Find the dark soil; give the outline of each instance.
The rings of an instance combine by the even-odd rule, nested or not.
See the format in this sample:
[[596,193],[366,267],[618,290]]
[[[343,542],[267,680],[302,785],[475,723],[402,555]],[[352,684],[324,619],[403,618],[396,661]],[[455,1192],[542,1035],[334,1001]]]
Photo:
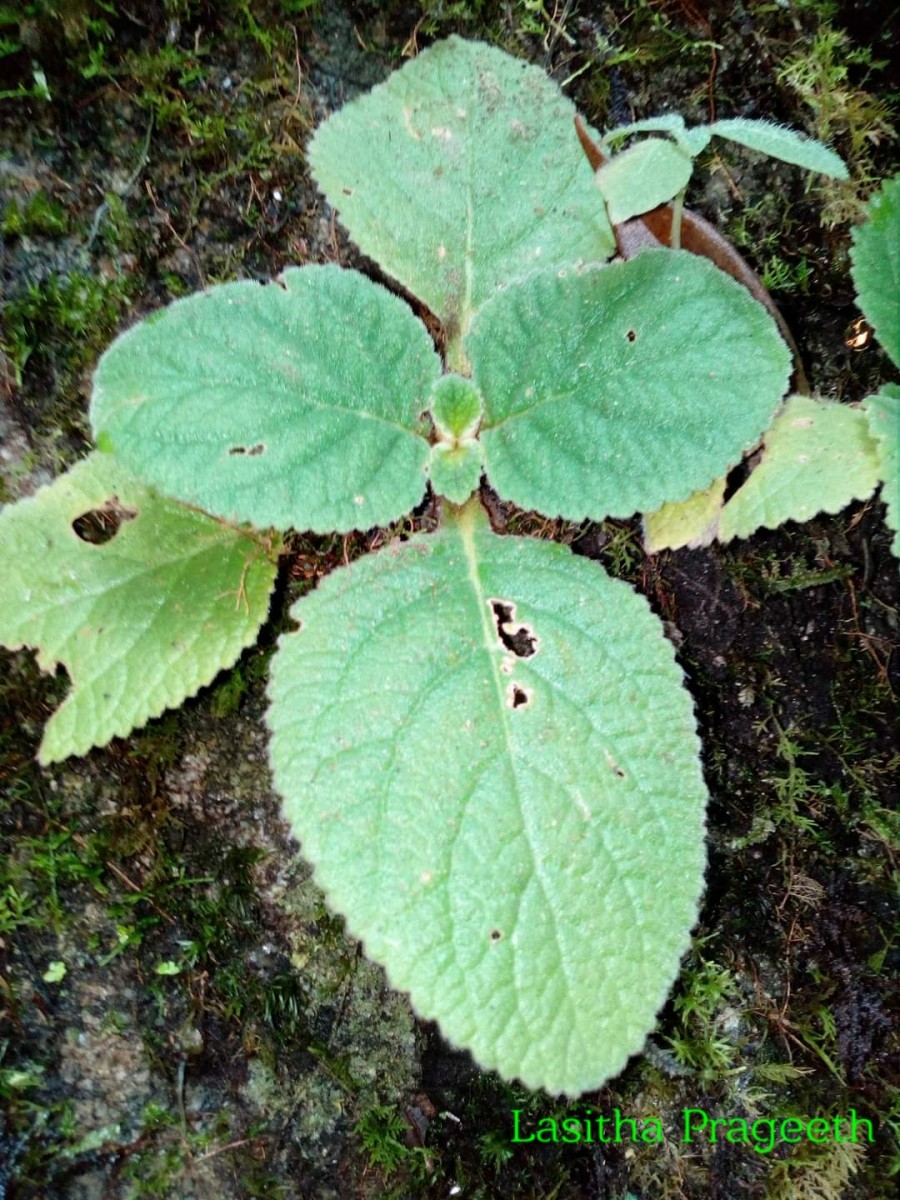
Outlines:
[[[329,570],[379,544],[384,534],[294,539],[260,645],[181,710],[87,758],[40,770],[33,759],[44,720],[65,691],[65,679],[40,677],[30,653],[3,654],[0,688],[0,829],[6,854],[0,889],[0,1200],[116,1200],[134,1197],[495,1197],[877,1200],[891,1196],[900,1164],[896,1015],[896,817],[890,787],[899,759],[892,725],[899,673],[897,569],[878,499],[725,547],[645,556],[636,521],[574,527],[489,505],[495,524],[561,540],[639,587],[666,623],[696,699],[711,794],[706,901],[680,979],[643,1054],[602,1092],[569,1106],[485,1074],[413,1014],[327,910],[281,820],[267,770],[262,720],[266,663],[290,602]],[[857,314],[848,269],[849,230],[870,190],[899,160],[887,102],[899,80],[885,6],[810,0],[784,6],[640,0],[628,5],[505,3],[145,0],[39,0],[0,9],[0,91],[20,93],[0,101],[0,289],[0,501],[28,495],[87,451],[90,371],[114,334],[175,297],[229,278],[269,278],[288,265],[331,260],[368,269],[313,186],[302,151],[319,118],[400,66],[403,55],[453,31],[490,41],[549,70],[596,127],[675,109],[695,121],[717,114],[767,116],[827,138],[849,159],[855,182],[847,187],[811,185],[801,172],[730,149],[698,171],[688,203],[713,220],[772,283],[818,393],[856,402],[893,373],[874,341],[858,352],[846,343]],[[874,1142],[780,1145],[768,1154],[725,1141],[682,1144],[679,1121],[686,1107],[729,1118],[856,1115],[873,1121]],[[513,1108],[528,1122],[586,1111],[662,1120],[664,1144],[511,1144]]]

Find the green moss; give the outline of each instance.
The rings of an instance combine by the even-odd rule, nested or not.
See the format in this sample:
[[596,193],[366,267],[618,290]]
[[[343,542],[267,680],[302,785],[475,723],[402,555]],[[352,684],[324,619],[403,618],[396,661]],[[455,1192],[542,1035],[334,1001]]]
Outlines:
[[120,279],[101,279],[80,270],[68,274],[52,276],[42,283],[29,285],[23,293],[9,301],[5,308],[2,347],[11,361],[18,386],[22,386],[25,369],[39,361],[43,367],[52,369],[59,379],[62,388],[69,386],[77,372],[94,359],[109,341],[128,302],[129,292],[127,284]]
[[6,236],[36,236],[59,237],[64,236],[68,230],[68,222],[66,208],[41,189],[30,197],[21,208],[15,199],[10,200],[0,221],[0,232]]

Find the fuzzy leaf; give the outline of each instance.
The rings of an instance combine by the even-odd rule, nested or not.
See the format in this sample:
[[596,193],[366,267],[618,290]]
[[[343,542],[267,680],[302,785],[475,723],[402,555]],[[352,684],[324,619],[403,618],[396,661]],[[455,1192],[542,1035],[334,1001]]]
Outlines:
[[795,131],[768,121],[742,118],[718,120],[707,127],[711,134],[740,144],[750,149],[791,164],[841,180],[848,179],[848,171],[840,156],[817,140],[805,136]]
[[476,435],[483,411],[482,401],[470,379],[453,374],[445,374],[436,382],[430,399],[429,407],[438,434],[447,441],[470,438]]
[[414,508],[424,493],[428,447],[420,417],[441,365],[426,331],[405,303],[358,273],[332,266],[286,270],[280,281],[264,286],[251,282],[227,284],[174,303],[121,336],[103,356],[95,376],[91,418],[97,437],[133,471],[166,493],[231,521],[320,532],[343,532],[386,524]]
[[678,969],[696,913],[702,884],[704,791],[691,701],[659,622],[633,590],[556,544],[493,535],[474,500],[442,529],[337,570],[292,610],[302,627],[281,638],[270,682],[271,760],[288,819],[330,902],[424,1017],[438,1020],[450,1041],[469,1047],[480,1064],[536,1087],[573,1094],[597,1087],[639,1049]]
[[429,465],[429,474],[434,492],[456,504],[463,504],[478,486],[483,468],[483,449],[479,441],[468,439],[458,444],[438,443],[432,447]]
[[877,443],[879,462],[879,474],[882,481],[882,497],[887,507],[886,522],[894,533],[892,548],[894,555],[900,559],[900,385],[886,384],[877,395],[871,396],[863,404],[871,435]]
[[481,435],[488,479],[501,495],[522,507],[578,520],[653,511],[664,502],[682,500],[727,471],[760,438],[782,398],[790,370],[790,356],[767,312],[741,287],[707,261],[686,252],[648,250],[628,262],[593,270],[541,273],[503,293],[481,312],[465,345],[485,407]]
[[852,251],[852,274],[861,310],[875,330],[882,345],[895,364],[900,366],[900,174],[885,182],[867,203],[868,221],[854,229]]
[[660,138],[647,138],[612,158],[597,170],[595,179],[606,203],[610,220],[615,224],[619,224],[672,199],[688,185],[693,169],[692,159],[672,141]]
[[800,395],[791,397],[765,435],[761,461],[720,512],[718,538],[725,543],[735,537],[747,537],[760,527],[775,528],[789,520],[803,522],[820,512],[837,513],[854,499],[866,499],[878,484],[878,454],[863,411],[843,405]]
[[592,174],[573,130],[574,107],[542,71],[483,44],[452,37],[428,49],[365,96],[350,103],[319,127],[307,151],[317,181],[360,248],[428,305],[455,336],[466,331],[472,314],[502,285],[540,265],[605,260],[615,251],[614,239],[592,186]]
[[[47,723],[39,754],[41,762],[51,762],[101,746],[183,701],[233,663],[245,647],[252,644],[268,610],[278,548],[155,494],[129,476],[110,456],[95,452],[51,485],[0,512],[0,546],[5,569],[0,580],[0,641],[9,648],[37,647],[40,669],[51,672],[61,662],[73,681],[69,694]],[[100,538],[118,523],[118,530],[106,542],[83,541],[76,529]],[[93,514],[83,525],[77,519]]]
[[654,512],[645,515],[643,519],[645,551],[649,554],[656,553],[664,549],[695,548],[710,544],[715,538],[719,513],[722,507],[726,488],[726,478],[717,479],[709,488],[695,492],[687,499],[680,502],[665,504]]
[[601,145],[604,149],[614,143],[635,133],[642,132],[662,132],[667,133],[677,140],[686,132],[686,126],[683,118],[678,114],[661,114],[661,116],[643,119],[616,127],[602,136]]

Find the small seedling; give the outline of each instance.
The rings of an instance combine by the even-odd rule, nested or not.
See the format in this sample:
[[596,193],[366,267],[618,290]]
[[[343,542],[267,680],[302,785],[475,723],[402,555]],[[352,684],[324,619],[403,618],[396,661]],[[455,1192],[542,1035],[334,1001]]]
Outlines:
[[[684,501],[732,468],[772,424],[786,390],[791,359],[769,313],[709,262],[683,251],[658,249],[609,265],[615,242],[594,178],[572,131],[573,108],[541,72],[485,46],[453,39],[436,46],[321,126],[308,152],[317,178],[359,246],[429,311],[442,353],[408,303],[359,273],[327,265],[288,270],[272,284],[231,283],[175,303],[118,338],[99,364],[90,412],[99,450],[53,485],[0,517],[7,578],[0,588],[0,635],[8,646],[38,646],[41,666],[67,665],[73,689],[49,722],[38,756],[47,763],[106,743],[196,691],[252,641],[267,612],[283,531],[346,532],[391,524],[436,496],[437,532],[393,540],[381,552],[332,573],[291,610],[297,628],[281,637],[270,679],[271,764],[288,818],[331,904],[422,1014],[503,1075],[572,1095],[598,1086],[639,1049],[673,981],[697,914],[704,869],[704,789],[692,703],[659,619],[632,589],[559,545],[493,533],[477,493],[482,477],[512,505],[570,519],[626,517]],[[767,127],[768,149],[812,144]]]

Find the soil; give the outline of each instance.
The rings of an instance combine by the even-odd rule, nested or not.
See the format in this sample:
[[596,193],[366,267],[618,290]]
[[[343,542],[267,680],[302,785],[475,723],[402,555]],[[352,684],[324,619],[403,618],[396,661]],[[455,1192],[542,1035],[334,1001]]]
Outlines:
[[[645,556],[637,521],[575,526],[535,519],[487,498],[494,524],[561,540],[639,587],[666,623],[697,703],[710,794],[707,893],[683,973],[642,1054],[602,1091],[570,1106],[485,1073],[414,1014],[329,913],[285,827],[269,777],[262,720],[266,664],[290,603],[325,573],[378,544],[381,534],[293,539],[261,644],[182,709],[91,755],[42,770],[33,759],[43,722],[65,691],[66,679],[41,677],[30,653],[3,654],[0,688],[0,831],[6,856],[0,895],[0,1200],[125,1200],[134,1197],[640,1197],[880,1200],[900,1166],[896,1021],[896,822],[890,785],[899,760],[892,725],[900,669],[897,573],[879,499],[734,545]],[[697,174],[688,202],[733,238],[761,273],[768,271],[816,392],[852,402],[897,374],[876,343],[849,348],[857,312],[848,271],[849,232],[860,202],[899,159],[884,97],[897,92],[898,73],[882,5],[649,2],[625,5],[404,2],[137,0],[128,8],[87,0],[41,0],[0,21],[13,49],[1,61],[0,134],[3,330],[0,336],[0,501],[27,496],[86,452],[90,371],[114,334],[175,297],[229,278],[271,278],[287,265],[331,260],[375,272],[349,242],[310,179],[302,148],[319,118],[389,74],[410,53],[453,31],[490,41],[547,69],[597,128],[677,108],[690,121],[718,115],[764,115],[830,138],[854,168],[850,188],[811,186],[801,172],[737,151],[724,151]],[[873,1142],[781,1145],[768,1154],[725,1141],[682,1144],[679,1114],[690,1107],[721,1117],[857,1115],[873,1122]],[[662,1119],[664,1144],[511,1144],[513,1108],[530,1123],[587,1109]]]

